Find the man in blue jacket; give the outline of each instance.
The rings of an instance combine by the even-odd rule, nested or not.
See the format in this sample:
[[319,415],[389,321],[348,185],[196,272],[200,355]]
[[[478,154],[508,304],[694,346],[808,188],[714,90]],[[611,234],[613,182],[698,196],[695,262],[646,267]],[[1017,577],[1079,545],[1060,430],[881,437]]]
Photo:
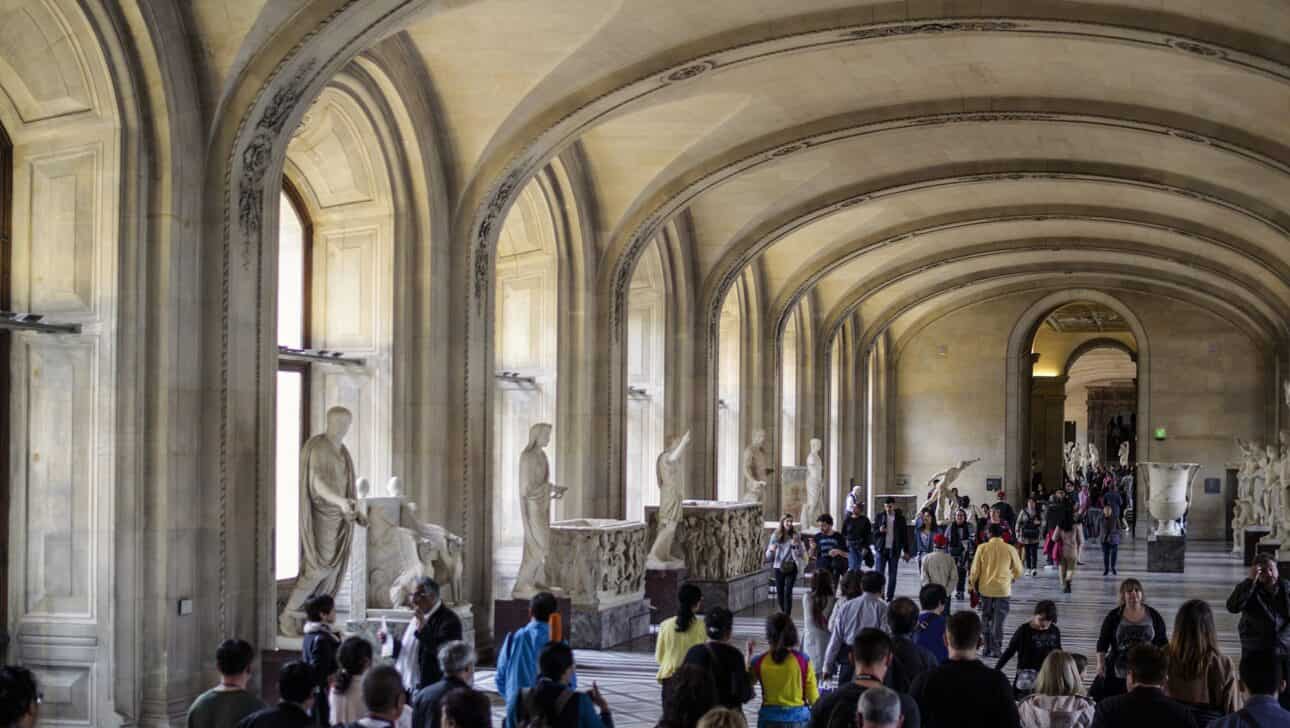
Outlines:
[[[524,627],[508,635],[504,640],[497,659],[496,684],[499,693],[506,701],[507,711],[502,728],[515,728],[517,724],[517,710],[522,690],[534,687],[538,679],[538,657],[542,649],[550,640],[549,618],[558,610],[556,598],[549,592],[540,592],[530,599],[530,622]],[[569,684],[576,689],[576,676]]]

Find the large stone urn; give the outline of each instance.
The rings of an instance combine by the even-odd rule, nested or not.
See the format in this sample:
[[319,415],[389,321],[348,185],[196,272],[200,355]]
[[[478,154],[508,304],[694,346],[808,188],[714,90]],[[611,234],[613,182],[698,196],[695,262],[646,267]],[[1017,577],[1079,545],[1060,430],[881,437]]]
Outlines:
[[1141,462],[1137,464],[1139,480],[1147,486],[1149,512],[1157,522],[1155,532],[1157,536],[1182,536],[1178,521],[1186,513],[1191,501],[1191,485],[1201,466],[1196,463]]

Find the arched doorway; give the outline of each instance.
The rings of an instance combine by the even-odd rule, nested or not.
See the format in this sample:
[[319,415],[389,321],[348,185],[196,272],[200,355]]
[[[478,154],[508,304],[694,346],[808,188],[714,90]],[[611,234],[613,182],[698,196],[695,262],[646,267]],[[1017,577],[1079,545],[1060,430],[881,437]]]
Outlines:
[[[1137,354],[1133,394],[1132,444],[1134,459],[1148,459],[1150,370],[1149,343],[1139,318],[1119,300],[1106,292],[1089,289],[1073,289],[1048,295],[1031,305],[1018,319],[1008,340],[1006,450],[1004,489],[1014,501],[1030,488],[1032,471],[1041,470],[1045,484],[1061,483],[1062,445],[1066,440],[1066,384],[1070,377],[1068,366],[1099,347],[1080,347],[1098,339],[1117,341]],[[1115,453],[1104,453],[1105,440],[1097,447],[1104,462],[1114,459]],[[1083,442],[1088,442],[1087,423]]]

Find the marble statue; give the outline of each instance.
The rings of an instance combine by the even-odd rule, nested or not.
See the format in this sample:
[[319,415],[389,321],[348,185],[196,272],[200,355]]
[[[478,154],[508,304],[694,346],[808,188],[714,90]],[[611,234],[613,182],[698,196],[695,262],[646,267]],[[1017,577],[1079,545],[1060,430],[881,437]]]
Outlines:
[[658,531],[646,560],[647,568],[656,569],[679,568],[685,565],[684,557],[676,547],[676,531],[682,520],[683,478],[681,459],[690,441],[690,434],[688,430],[657,458],[656,467],[660,496],[660,504],[658,512]]
[[764,430],[757,429],[753,434],[751,443],[744,451],[742,459],[742,471],[744,488],[740,495],[739,501],[764,504],[765,490],[769,477],[774,471],[769,465],[769,456],[765,448],[766,434]]
[[409,516],[415,512],[416,503],[406,503],[404,517],[400,519],[399,530],[406,533],[406,537],[401,539],[404,568],[389,588],[390,605],[397,607],[405,605],[421,577],[429,576],[441,585],[441,595],[446,605],[454,605],[464,602],[462,587],[463,561],[463,539],[441,526],[422,522]]
[[1261,524],[1269,527],[1273,530],[1262,540],[1290,543],[1290,539],[1283,539],[1283,536],[1290,536],[1287,530],[1288,523],[1285,514],[1286,501],[1285,494],[1285,486],[1281,478],[1281,456],[1276,447],[1270,444],[1265,447],[1264,457],[1260,460],[1256,474],[1256,488],[1262,483],[1258,493],[1259,501],[1256,506],[1262,517],[1266,520]]
[[1088,460],[1087,465],[1089,469],[1095,470],[1100,465],[1100,457],[1098,449],[1095,444],[1090,442],[1088,445]]
[[949,522],[953,516],[953,510],[958,506],[951,494],[951,486],[964,469],[979,461],[980,457],[969,460],[960,461],[955,465],[933,475],[928,482],[930,493],[926,501],[919,507],[918,512],[931,507],[938,522]]
[[1234,537],[1233,551],[1241,554],[1244,543],[1242,536],[1244,528],[1249,526],[1262,525],[1265,521],[1262,516],[1259,506],[1259,499],[1255,496],[1254,478],[1258,468],[1258,454],[1259,446],[1255,443],[1244,441],[1238,437],[1235,442],[1241,454],[1239,468],[1237,474],[1237,492],[1234,504],[1232,525]]
[[301,449],[299,475],[300,524],[299,528],[301,572],[279,618],[279,632],[287,637],[300,635],[304,619],[302,605],[310,597],[323,594],[337,595],[346,574],[352,546],[352,533],[355,524],[366,526],[366,519],[357,509],[356,477],[352,458],[342,442],[352,422],[352,414],[344,407],[332,407],[326,414],[326,431],[309,439]]
[[527,599],[546,589],[547,584],[545,564],[548,553],[551,521],[550,500],[562,498],[567,488],[551,483],[549,461],[543,450],[550,442],[553,425],[540,423],[530,427],[530,440],[520,456],[519,478],[523,532],[523,547],[521,564],[511,596],[516,599]]
[[827,510],[824,497],[823,478],[823,461],[821,456],[822,440],[813,437],[810,441],[810,452],[806,461],[807,470],[806,487],[806,494],[801,514],[800,521],[803,528],[811,528],[815,526],[816,519]]
[[360,499],[364,499],[370,497],[371,493],[371,484],[369,479],[365,477],[359,477],[356,481],[356,488],[357,494]]
[[1127,468],[1129,463],[1130,451],[1131,448],[1129,442],[1124,441],[1120,443],[1118,455],[1119,464],[1121,468]]
[[[1077,476],[1084,473],[1088,464],[1088,447],[1077,446],[1076,450],[1077,462]],[[1078,482],[1078,476],[1075,480]]]
[[1066,476],[1069,481],[1076,482],[1077,478],[1078,458],[1075,451],[1078,449],[1078,444],[1074,442],[1067,442],[1063,449],[1063,459]]
[[391,497],[404,497],[405,493],[403,484],[399,476],[393,476],[387,481],[386,488],[387,495]]

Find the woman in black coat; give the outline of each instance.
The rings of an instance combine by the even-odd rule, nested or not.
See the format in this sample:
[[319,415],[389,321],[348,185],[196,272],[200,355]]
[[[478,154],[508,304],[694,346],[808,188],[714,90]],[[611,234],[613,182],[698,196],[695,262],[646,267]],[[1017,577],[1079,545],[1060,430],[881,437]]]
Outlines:
[[1098,674],[1094,684],[1093,697],[1099,700],[1126,693],[1127,653],[1132,646],[1145,642],[1164,648],[1168,643],[1165,621],[1158,611],[1146,604],[1142,585],[1137,579],[1129,578],[1121,583],[1119,591],[1119,606],[1109,612],[1102,624],[1096,648],[1098,655]]

